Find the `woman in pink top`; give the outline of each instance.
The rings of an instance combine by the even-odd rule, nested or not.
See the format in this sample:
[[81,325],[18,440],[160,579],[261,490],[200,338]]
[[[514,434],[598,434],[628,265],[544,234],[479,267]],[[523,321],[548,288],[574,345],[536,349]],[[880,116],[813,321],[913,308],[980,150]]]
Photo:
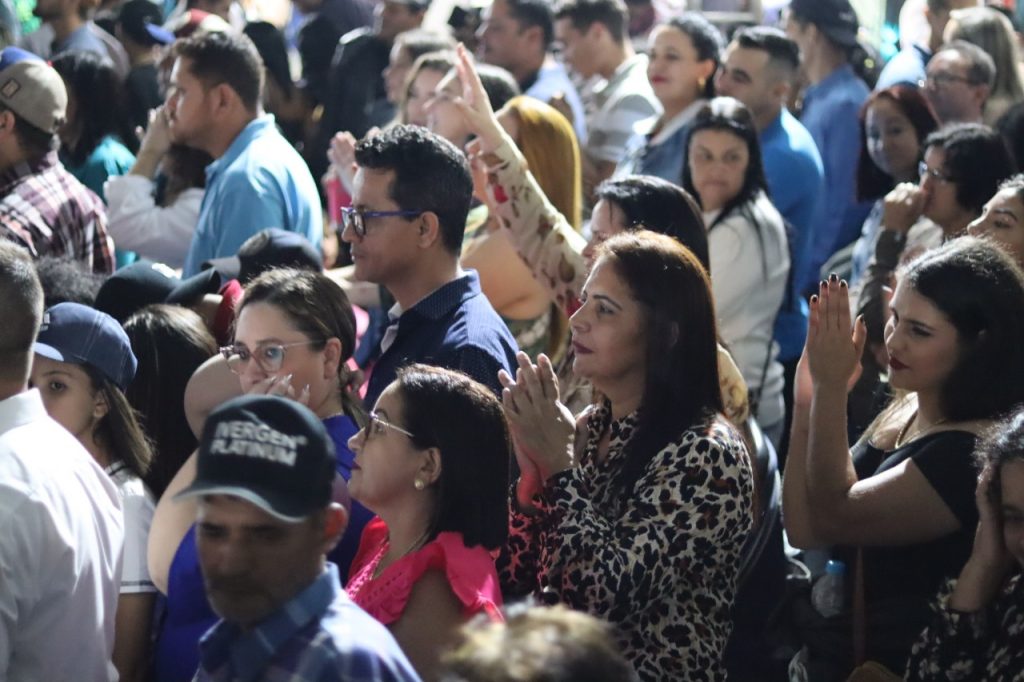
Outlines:
[[479,612],[500,620],[501,599],[493,557],[507,537],[507,494],[511,449],[508,428],[499,402],[489,389],[458,372],[414,364],[400,372],[397,378],[380,396],[366,426],[350,439],[349,446],[356,455],[349,487],[351,496],[378,515],[364,530],[346,589],[355,602],[388,627],[424,680],[435,679],[440,652],[453,640],[460,625]]

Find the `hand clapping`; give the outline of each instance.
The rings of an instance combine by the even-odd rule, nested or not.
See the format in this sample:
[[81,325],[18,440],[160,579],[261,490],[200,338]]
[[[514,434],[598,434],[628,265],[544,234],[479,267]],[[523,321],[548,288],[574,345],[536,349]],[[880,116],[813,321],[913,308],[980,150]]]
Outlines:
[[820,283],[819,294],[811,297],[809,327],[805,350],[808,369],[814,386],[840,386],[847,389],[858,380],[861,369],[860,361],[866,339],[866,327],[862,317],[858,317],[855,324],[851,323],[849,291],[846,283],[833,274],[828,281]]

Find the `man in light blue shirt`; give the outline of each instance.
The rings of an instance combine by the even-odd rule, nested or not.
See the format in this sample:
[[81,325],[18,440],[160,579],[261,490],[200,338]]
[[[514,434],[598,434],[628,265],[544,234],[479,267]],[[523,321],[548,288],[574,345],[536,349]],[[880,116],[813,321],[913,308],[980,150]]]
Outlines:
[[804,344],[807,326],[807,311],[798,283],[809,280],[811,237],[819,227],[823,211],[824,171],[822,160],[811,134],[784,106],[799,65],[799,53],[796,44],[776,28],[755,27],[738,31],[724,53],[716,81],[718,93],[739,99],[750,109],[760,134],[762,159],[772,201],[792,229],[789,235],[792,268],[791,287],[775,325],[775,337],[780,346],[779,359],[788,367],[798,359]]
[[302,234],[312,243],[319,246],[323,236],[322,215],[316,185],[303,159],[277,130],[273,117],[262,112],[263,64],[252,42],[246,36],[217,32],[195,36],[177,44],[166,111],[172,136],[175,141],[207,152],[216,160],[206,168],[207,185],[195,231],[186,257],[183,273],[186,277],[196,274],[209,259],[233,256],[244,241],[264,228],[277,227]]
[[804,71],[810,84],[804,93],[801,121],[811,134],[822,157],[825,175],[825,212],[820,227],[813,232],[809,264],[798,284],[805,292],[814,286],[818,278],[818,270],[833,253],[856,240],[870,208],[870,203],[857,203],[855,197],[855,176],[862,144],[858,112],[869,95],[868,86],[854,73],[848,55],[857,45],[858,19],[848,0],[792,0],[785,32],[799,45]]
[[479,54],[482,61],[504,68],[514,76],[524,94],[547,104],[557,97],[563,98],[570,110],[574,129],[581,144],[586,140],[585,114],[582,102],[563,65],[556,61],[549,51],[554,38],[554,15],[550,0],[496,0],[485,10],[483,22],[478,32],[480,41]]

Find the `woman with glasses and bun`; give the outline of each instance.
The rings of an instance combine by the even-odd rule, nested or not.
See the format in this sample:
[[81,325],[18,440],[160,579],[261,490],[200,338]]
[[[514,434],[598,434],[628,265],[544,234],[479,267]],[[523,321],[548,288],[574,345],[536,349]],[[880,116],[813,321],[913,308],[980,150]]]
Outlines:
[[511,449],[509,433],[499,401],[488,388],[459,372],[416,364],[403,369],[379,397],[365,427],[348,441],[356,456],[349,485],[351,496],[378,515],[366,526],[346,587],[351,599],[389,628],[423,680],[436,679],[440,653],[457,640],[457,629],[477,613],[500,621],[501,596],[493,556],[504,544],[507,534],[507,495]]
[[[283,395],[302,402],[322,419],[336,446],[338,479],[349,480],[355,455],[346,446],[364,419],[358,398],[349,394],[347,361],[355,348],[355,319],[347,297],[338,285],[321,273],[290,269],[269,270],[248,283],[236,312],[234,343],[198,369],[185,392],[186,412],[193,430],[201,429],[206,414],[220,403],[242,393]],[[174,495],[192,482],[196,472],[194,454],[169,484],[154,517],[149,550],[149,563],[156,586],[167,595],[166,615],[157,644],[155,679],[191,681],[198,666],[197,641],[217,619],[206,600],[195,547],[193,503],[173,501]],[[373,515],[359,504],[352,504],[347,532],[327,559],[338,565],[340,575],[346,575],[359,543],[360,532]],[[339,493],[347,503],[347,492]]]

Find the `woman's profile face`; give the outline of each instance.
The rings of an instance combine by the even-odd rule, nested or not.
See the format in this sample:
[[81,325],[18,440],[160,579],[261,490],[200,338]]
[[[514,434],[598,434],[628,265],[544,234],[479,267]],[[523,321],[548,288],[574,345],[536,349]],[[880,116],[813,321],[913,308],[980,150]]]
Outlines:
[[93,385],[91,378],[82,366],[72,363],[58,361],[36,354],[33,361],[30,377],[30,385],[39,390],[48,414],[81,442],[85,443],[89,441],[97,423],[106,413],[106,405]]
[[911,286],[902,282],[897,286],[890,303],[890,317],[885,328],[884,339],[888,355],[890,384],[893,388],[920,393],[926,392],[937,396],[959,360],[959,333],[950,320],[931,300],[920,294]]
[[947,166],[945,149],[937,146],[930,146],[926,150],[922,161],[926,171],[920,178],[920,187],[924,196],[923,215],[941,227],[946,234],[955,226],[965,224],[974,218],[969,209],[960,204],[957,198],[957,183],[961,181]]
[[1002,247],[1020,264],[1024,267],[1024,201],[1020,199],[1019,189],[1005,189],[1000,191],[985,205],[981,216],[968,226],[967,231],[970,235],[991,239]]
[[[273,376],[281,378],[291,375],[290,385],[297,397],[308,384],[310,394],[308,406],[322,418],[332,416],[322,413],[331,403],[331,395],[338,390],[337,365],[328,358],[326,349],[316,350],[311,342],[324,341],[319,339],[311,339],[297,329],[289,317],[279,307],[263,302],[256,302],[243,306],[236,320],[235,347],[245,347],[251,357],[240,371],[239,378],[243,390],[247,392],[257,384]],[[279,368],[273,372],[265,368],[277,364],[273,357],[282,352]]]
[[576,375],[590,380],[598,390],[606,391],[610,387],[628,386],[642,390],[646,371],[647,321],[641,305],[634,297],[628,284],[618,273],[613,260],[603,256],[597,260],[581,292],[581,306],[570,319],[573,346],[575,353],[573,371]]
[[415,482],[422,463],[421,452],[415,448],[410,437],[400,430],[409,431],[408,426],[403,422],[404,402],[397,382],[393,382],[380,395],[374,407],[373,417],[363,429],[349,439],[348,446],[356,455],[348,488],[351,496],[368,508],[378,513],[382,509],[393,508],[395,503],[414,495],[423,495],[425,491],[416,489]]
[[1014,460],[1006,463],[1000,468],[1000,507],[997,511],[1001,515],[1004,541],[1008,552],[1015,558],[1019,565],[1024,566],[1024,460]]
[[396,43],[390,53],[388,66],[384,69],[383,73],[388,101],[396,105],[400,100],[401,92],[407,76],[413,65],[410,53],[401,45]]
[[724,130],[707,129],[696,132],[690,142],[689,161],[692,181],[704,211],[709,212],[719,210],[739,195],[744,183],[750,156],[746,142],[736,134]]
[[910,120],[895,102],[885,97],[880,97],[874,101],[868,110],[865,119],[865,132],[869,156],[874,164],[897,182],[911,181],[917,179],[917,166],[921,152],[916,130]]
[[428,120],[426,108],[427,101],[431,98],[438,84],[444,76],[444,73],[428,68],[422,68],[410,84],[405,109],[405,120],[407,124],[428,127]]
[[453,68],[441,79],[435,87],[433,93],[426,103],[427,125],[428,129],[453,143],[461,149],[469,138],[470,132],[461,113],[454,104],[453,100],[461,96],[461,85],[457,74]]
[[588,266],[592,266],[598,247],[606,240],[624,231],[628,228],[625,214],[617,204],[601,198],[595,205],[592,215],[590,227],[592,236],[582,252]]
[[649,59],[647,73],[650,84],[659,101],[665,103],[688,102],[699,96],[700,79],[710,79],[714,66],[710,60],[701,61],[690,37],[678,29],[668,25],[663,25],[654,29],[649,39]]

